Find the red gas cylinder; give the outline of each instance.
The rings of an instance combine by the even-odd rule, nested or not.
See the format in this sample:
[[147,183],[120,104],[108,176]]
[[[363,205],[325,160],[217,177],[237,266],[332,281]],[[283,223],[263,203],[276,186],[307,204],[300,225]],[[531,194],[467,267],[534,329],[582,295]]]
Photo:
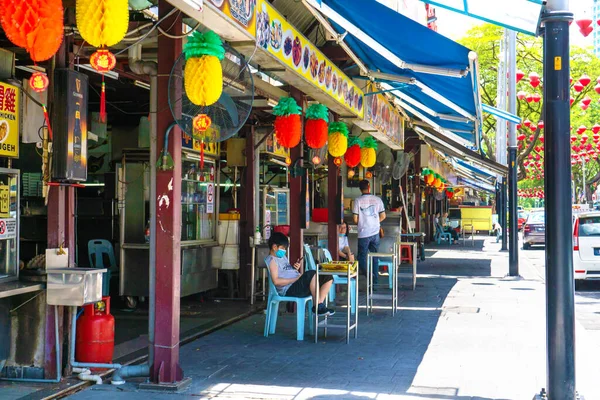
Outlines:
[[104,296],[101,302],[94,303],[84,306],[84,312],[77,321],[76,347],[75,356],[77,362],[102,363],[112,363],[114,348],[114,318],[110,313],[110,296]]

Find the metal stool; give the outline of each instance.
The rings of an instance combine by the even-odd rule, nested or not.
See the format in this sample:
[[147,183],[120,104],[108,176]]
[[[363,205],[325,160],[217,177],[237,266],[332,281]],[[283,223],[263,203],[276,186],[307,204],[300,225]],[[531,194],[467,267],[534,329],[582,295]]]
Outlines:
[[367,256],[367,305],[367,316],[372,312],[374,298],[375,299],[380,299],[385,300],[389,299],[389,295],[381,294],[373,295],[373,258],[392,258],[392,266],[394,279],[392,281],[392,316],[395,315],[398,303],[398,290],[397,278],[398,256],[399,246],[395,243],[393,253],[369,253]]

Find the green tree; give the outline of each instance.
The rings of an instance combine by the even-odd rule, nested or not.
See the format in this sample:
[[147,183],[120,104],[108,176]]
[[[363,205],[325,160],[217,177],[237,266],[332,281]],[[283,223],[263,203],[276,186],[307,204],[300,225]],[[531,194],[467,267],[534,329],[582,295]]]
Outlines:
[[[572,81],[571,94],[573,101],[571,108],[571,134],[577,139],[571,145],[579,147],[578,154],[591,145],[594,151],[600,150],[593,139],[592,126],[600,123],[600,96],[595,92],[596,78],[600,77],[600,60],[593,53],[592,49],[572,46],[570,64]],[[543,120],[542,109],[542,101],[536,101],[517,100],[517,112],[523,122],[530,121],[535,130],[532,130],[523,123],[517,133],[519,139],[518,166],[519,188],[532,188],[543,187],[543,130],[538,127],[539,121]],[[496,106],[497,100],[498,65],[503,28],[488,24],[483,24],[470,30],[460,42],[467,47],[477,52],[479,57],[482,101],[486,104]],[[524,72],[525,76],[517,85],[517,91],[542,97],[543,88],[542,39],[518,33],[517,40],[517,69]],[[483,147],[488,157],[495,158],[496,118],[486,114],[483,121]],[[600,180],[600,164],[593,157],[586,164],[586,182],[588,199],[591,198],[592,190]],[[581,162],[572,167],[573,180],[576,188],[581,188],[583,179]],[[592,81],[580,92],[575,91],[574,86],[585,73]],[[541,83],[536,89],[530,84],[529,75],[532,71],[540,75]],[[581,101],[587,98],[592,99],[586,111],[581,109]],[[583,125],[588,129],[581,135],[577,134],[578,127]]]

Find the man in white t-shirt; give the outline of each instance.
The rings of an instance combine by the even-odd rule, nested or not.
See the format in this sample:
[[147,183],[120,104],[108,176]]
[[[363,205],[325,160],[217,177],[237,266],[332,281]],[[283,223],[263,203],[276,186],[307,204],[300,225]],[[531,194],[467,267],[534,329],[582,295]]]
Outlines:
[[[378,197],[370,194],[370,184],[368,180],[362,180],[359,185],[362,195],[354,200],[353,209],[353,220],[358,226],[358,256],[359,268],[362,274],[366,276],[367,272],[367,256],[368,252],[377,252],[380,244],[380,224],[386,217],[383,201]],[[378,281],[379,264],[377,259],[373,259],[373,283],[377,285]]]

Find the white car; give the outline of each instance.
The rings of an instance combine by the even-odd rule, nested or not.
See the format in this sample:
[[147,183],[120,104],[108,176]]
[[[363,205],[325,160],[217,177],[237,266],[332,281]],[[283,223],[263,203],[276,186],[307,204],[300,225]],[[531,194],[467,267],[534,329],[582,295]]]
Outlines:
[[600,280],[600,212],[587,212],[574,215],[573,238],[573,263],[575,280],[591,280],[595,279]]

